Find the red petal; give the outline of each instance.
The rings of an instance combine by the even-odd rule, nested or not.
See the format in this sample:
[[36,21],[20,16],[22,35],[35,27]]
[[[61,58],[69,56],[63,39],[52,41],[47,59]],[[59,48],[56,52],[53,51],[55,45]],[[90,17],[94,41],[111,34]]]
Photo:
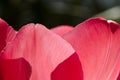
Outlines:
[[51,30],[61,36],[66,33],[74,29],[72,26],[68,26],[62,25],[64,26],[59,26],[52,29]]
[[77,54],[76,53],[71,56],[66,60],[57,66],[57,67],[52,73],[51,80],[83,80],[83,74],[80,62]]
[[119,75],[117,79],[118,80],[120,80],[120,72]]
[[31,72],[31,69],[29,64],[25,59],[21,58],[17,59],[1,59],[0,62],[0,80],[29,80]]
[[38,24],[36,25],[32,24],[28,24],[21,29],[16,36],[16,37],[12,43],[12,45],[8,45],[6,48],[4,55],[4,58],[18,58],[22,57],[26,59],[25,60],[29,62],[32,68],[32,73],[30,79],[31,80],[50,80],[51,72],[62,62],[71,56],[74,52],[74,51],[70,44],[68,43],[59,36],[53,33],[47,29],[42,25]]
[[84,80],[103,80],[116,80],[118,74],[120,70],[120,63],[119,65],[120,57],[120,48],[119,41],[120,43],[120,38],[119,33],[120,35],[120,29],[118,25],[117,25],[114,27],[118,26],[116,29],[111,28],[111,25],[113,28],[114,26],[110,24],[105,20],[101,18],[92,18],[80,24],[73,30],[67,34],[67,33],[62,37],[68,41],[68,42],[72,44],[73,47],[79,55],[79,56],[82,66],[84,74]]
[[3,50],[7,43],[9,43],[12,39],[13,41],[13,37],[15,37],[15,32],[5,21],[0,18],[0,52]]

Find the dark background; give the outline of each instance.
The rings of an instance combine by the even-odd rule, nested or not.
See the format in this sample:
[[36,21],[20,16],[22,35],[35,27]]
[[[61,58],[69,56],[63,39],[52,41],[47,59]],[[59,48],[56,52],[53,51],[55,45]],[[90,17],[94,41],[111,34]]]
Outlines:
[[0,17],[6,21],[17,30],[24,25],[28,23],[40,23],[44,25],[49,28],[51,28],[60,25],[69,25],[74,26],[87,19],[91,17],[99,16],[103,17],[107,19],[112,19],[118,22],[120,22],[120,9],[119,4],[120,6],[120,0],[0,0]]

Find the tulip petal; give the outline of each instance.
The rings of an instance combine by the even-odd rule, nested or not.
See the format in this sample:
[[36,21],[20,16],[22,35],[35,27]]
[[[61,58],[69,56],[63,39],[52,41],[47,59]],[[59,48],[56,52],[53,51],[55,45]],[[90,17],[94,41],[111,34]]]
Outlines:
[[68,26],[62,25],[64,26],[58,26],[50,30],[61,36],[66,33],[74,29],[72,26]]
[[77,54],[74,54],[71,56],[63,62],[57,66],[57,68],[53,71],[51,76],[51,80],[83,80],[83,73],[80,62],[78,61],[79,59]]
[[29,64],[25,59],[21,58],[17,59],[1,59],[0,62],[0,80],[29,80],[31,72],[31,68]]
[[119,74],[120,70],[120,61],[119,63],[120,59],[120,45],[118,44],[120,41],[120,35],[119,37],[120,33],[120,25],[114,21],[109,21],[111,22],[108,22],[110,26],[112,33],[114,33],[113,36],[113,38],[110,51],[112,53],[110,53],[108,61],[109,67],[107,67],[108,70],[111,69],[111,74],[110,75],[112,76],[109,76],[111,80],[116,80]]
[[120,26],[117,22],[111,20],[107,20],[107,21],[109,24],[112,32],[114,33]]
[[[76,28],[70,32],[63,35],[63,38],[69,42],[71,44],[78,54],[81,62],[84,74],[84,80],[116,80],[120,70],[120,63],[119,65],[120,57],[120,48],[119,41],[120,43],[120,38],[119,33],[120,35],[120,30],[119,25],[113,23],[112,25],[104,19],[102,18],[92,18],[76,26]],[[113,28],[114,27],[116,28]]]
[[120,80],[120,72],[119,75],[117,79],[118,80]]
[[[73,55],[75,51],[74,50],[69,43],[68,43],[63,39],[59,36],[45,28],[43,25],[39,24],[33,25],[35,24],[29,24],[20,29],[17,34],[15,38],[12,43],[12,45],[7,45],[7,46],[4,53],[2,57],[8,59],[14,59],[22,57],[23,58],[31,65],[32,71],[31,75],[30,80],[50,80],[51,74],[57,66],[72,55]],[[78,57],[77,60],[79,61]]]
[[12,40],[13,40],[13,37],[14,39],[16,32],[15,34],[15,30],[12,29],[5,21],[0,18],[0,53],[2,51],[7,44],[8,43]]

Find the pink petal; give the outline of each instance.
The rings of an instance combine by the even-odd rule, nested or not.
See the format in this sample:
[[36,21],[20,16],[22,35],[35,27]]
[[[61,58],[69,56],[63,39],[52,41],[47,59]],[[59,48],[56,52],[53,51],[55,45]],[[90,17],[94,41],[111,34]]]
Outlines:
[[62,26],[58,26],[52,29],[51,30],[61,36],[66,33],[74,29],[72,26],[69,26],[65,25],[67,26],[64,25]]
[[[113,71],[111,72],[111,76],[110,77],[111,80],[114,80],[114,77],[116,77],[117,79],[118,76],[120,71],[120,62],[119,61],[120,61],[120,45],[118,43],[120,42],[120,36],[119,35],[120,35],[120,25],[114,21],[109,21],[108,23],[109,23],[111,30],[114,34],[113,34],[113,44],[111,45],[111,53],[109,57],[109,65],[111,67],[111,71]],[[113,67],[113,70],[112,70],[112,67]],[[116,80],[116,79],[115,80]]]
[[[81,62],[84,74],[84,80],[116,80],[120,70],[120,63],[119,65],[120,57],[120,44],[119,46],[120,38],[120,30],[119,25],[116,24],[112,25],[105,20],[106,19],[100,18],[92,18],[76,26],[76,28],[70,32],[63,35],[63,38],[67,40],[71,44],[78,54]],[[114,26],[117,29],[113,29]]]
[[0,18],[0,53],[2,51],[7,44],[8,43],[12,40],[14,39],[12,38],[14,38],[16,33],[15,32],[5,21]]
[[120,72],[119,75],[117,79],[118,80],[120,80]]
[[[42,25],[38,24],[34,25],[35,24],[28,24],[18,31],[18,33],[15,38],[11,44],[12,45],[7,45],[5,51],[3,55],[3,58],[9,59],[13,58],[11,59],[23,58],[31,65],[32,71],[30,78],[30,80],[50,80],[51,74],[56,68],[57,66],[66,60],[72,55],[73,55],[75,51],[73,49],[69,43],[68,43],[59,36],[53,33],[47,29]],[[79,63],[79,64],[76,64],[80,66],[80,64],[80,63],[78,58],[74,59],[78,61],[75,61]],[[77,70],[81,70],[81,67],[80,69]],[[70,76],[65,76],[68,77]],[[73,62],[75,62],[74,60]],[[69,68],[69,65],[68,66]],[[81,72],[80,73],[81,75]]]

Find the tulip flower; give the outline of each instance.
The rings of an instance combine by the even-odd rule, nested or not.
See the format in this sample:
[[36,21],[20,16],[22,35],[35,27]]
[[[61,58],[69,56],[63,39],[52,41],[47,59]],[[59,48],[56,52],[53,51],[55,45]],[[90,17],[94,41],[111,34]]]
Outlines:
[[91,18],[81,23],[74,28],[70,26],[61,26],[50,30],[46,28],[42,25],[40,24],[35,24],[31,23],[24,26],[18,31],[16,31],[11,27],[4,21],[0,19],[0,71],[0,80],[120,80],[120,74],[119,76],[120,68],[120,44],[119,46],[120,38],[119,36],[120,32],[119,24],[113,21],[108,21],[102,18]]
[[[60,78],[56,80],[83,80],[82,79],[83,75],[80,61],[79,60],[78,56],[75,51],[70,44],[61,37],[58,35],[49,30],[42,25],[40,24],[35,24],[31,23],[24,26],[18,31],[16,31],[11,27],[4,21],[1,18],[0,20],[0,52],[1,50],[0,57],[0,80],[55,80],[57,79],[55,78]],[[59,73],[60,75],[57,74]]]
[[[115,22],[110,20],[106,20],[102,18],[91,18],[78,25],[72,30],[68,31],[70,32],[64,33],[63,35],[59,35],[61,36],[71,44],[75,50],[78,55],[82,65],[84,80],[117,80],[117,76],[118,78],[118,80],[120,80],[120,78],[118,77],[120,70],[120,35],[120,26],[119,24]],[[59,31],[59,34],[62,29],[60,27],[55,30],[55,29],[52,31]],[[58,32],[57,33],[58,35]]]

